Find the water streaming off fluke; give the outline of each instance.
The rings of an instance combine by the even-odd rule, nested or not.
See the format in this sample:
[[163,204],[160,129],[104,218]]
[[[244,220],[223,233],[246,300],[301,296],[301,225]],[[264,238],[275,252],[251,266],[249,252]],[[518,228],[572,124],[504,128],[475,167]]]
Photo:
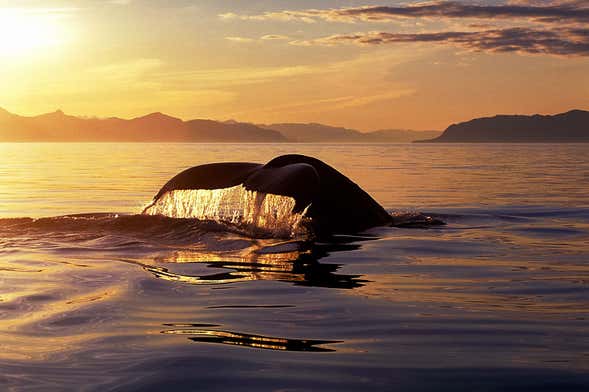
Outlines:
[[273,237],[292,237],[305,234],[306,230],[303,224],[306,210],[300,213],[294,213],[295,199],[289,197],[247,190],[241,185],[219,189],[205,189],[175,190],[168,192],[145,208],[143,214],[154,215],[161,215],[174,218],[193,218],[233,224],[246,229],[256,235],[269,235]]

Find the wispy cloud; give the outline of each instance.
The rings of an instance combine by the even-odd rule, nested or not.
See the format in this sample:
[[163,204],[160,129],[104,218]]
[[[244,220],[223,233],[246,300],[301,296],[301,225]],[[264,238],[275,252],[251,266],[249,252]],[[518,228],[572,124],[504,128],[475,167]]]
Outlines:
[[[396,99],[413,94],[416,91],[412,89],[399,89],[376,94],[362,95],[350,95],[310,100],[285,104],[263,107],[254,109],[257,114],[268,113],[279,111],[282,113],[296,114],[294,113],[306,113],[310,111],[319,111],[324,112],[341,110],[345,109],[363,107],[381,101],[387,101]],[[241,116],[251,114],[252,108],[246,111],[233,112],[230,116]]]
[[[558,55],[563,56],[589,56],[589,1],[585,0],[513,0],[498,4],[492,4],[439,0],[441,1],[418,2],[397,6],[380,6],[376,5],[331,9],[282,10],[253,15],[241,15],[232,13],[220,15],[225,19],[301,21],[309,23],[324,22],[385,22],[411,20],[426,24],[420,24],[416,32],[415,25],[407,31],[374,31],[337,34],[324,37],[289,41],[291,45],[305,46],[351,44],[369,46],[389,44],[428,43],[439,45],[452,45],[476,51]],[[396,24],[397,29],[401,26]]]
[[330,46],[342,44],[371,45],[413,43],[429,43],[441,45],[451,45],[477,51],[500,52],[514,52],[532,54],[545,54],[567,56],[589,56],[589,29],[562,28],[550,30],[536,30],[528,28],[507,28],[478,31],[449,31],[429,33],[395,33],[374,31],[361,33],[333,35],[312,40],[290,41],[291,44],[304,46],[319,45]]
[[414,3],[403,6],[368,6],[332,9],[285,10],[254,15],[246,15],[231,13],[220,14],[220,17],[224,19],[300,21],[310,23],[320,20],[332,22],[385,22],[402,18],[464,18],[489,19],[528,19],[535,22],[552,23],[560,23],[567,22],[582,23],[589,22],[589,1],[577,1],[551,2],[540,5],[528,2],[509,3],[498,5],[487,5],[463,3],[454,1],[434,1],[422,3]]
[[285,40],[289,39],[289,37],[285,35],[271,34],[267,35],[265,35],[261,37],[261,40]]
[[106,2],[111,4],[118,5],[128,5],[132,3],[134,1],[132,0],[109,0]]
[[156,79],[156,76],[166,65],[163,61],[157,58],[139,58],[126,61],[90,67],[84,71],[83,77],[87,80],[100,80],[103,88],[112,88],[112,85],[123,86],[127,88],[162,88],[164,85]]
[[285,80],[323,72],[327,72],[324,67],[319,67],[302,65],[298,66],[292,66],[233,68],[225,68],[203,69],[171,72],[162,70],[162,72],[153,74],[152,79],[166,85],[182,86],[187,89],[199,88],[216,89],[222,88],[227,89],[235,89],[241,86],[250,86],[256,84],[268,83],[280,80]]
[[231,12],[219,14],[219,17],[224,20],[232,20],[236,19],[241,20],[249,20],[258,21],[267,20],[290,21],[302,21],[308,23],[315,23],[316,15],[310,16],[313,11],[322,12],[321,10],[293,11],[284,10],[286,11],[270,12],[266,12],[262,14],[254,15],[249,15],[239,14]]
[[250,38],[246,37],[234,36],[226,36],[225,39],[226,40],[233,42],[240,43],[252,43],[256,41],[255,39]]
[[285,35],[271,34],[267,34],[269,35],[264,35],[259,38],[244,37],[238,36],[228,36],[224,37],[226,40],[237,43],[247,43],[245,44],[267,41],[274,41],[287,40],[291,38]]

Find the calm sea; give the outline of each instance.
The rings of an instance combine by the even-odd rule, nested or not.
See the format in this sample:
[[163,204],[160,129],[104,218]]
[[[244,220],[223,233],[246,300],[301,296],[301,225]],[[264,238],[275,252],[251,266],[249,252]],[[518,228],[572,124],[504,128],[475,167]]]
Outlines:
[[[90,391],[163,390],[311,390],[488,391],[589,390],[589,145],[566,145],[470,145],[138,144],[0,144],[0,390],[86,390]],[[251,238],[211,223],[136,215],[167,180],[182,169],[204,163],[226,161],[264,162],[284,153],[300,153],[320,158],[353,179],[391,212],[421,211],[446,220],[447,226],[424,229],[377,228],[357,236],[337,237],[332,242],[308,244]]]

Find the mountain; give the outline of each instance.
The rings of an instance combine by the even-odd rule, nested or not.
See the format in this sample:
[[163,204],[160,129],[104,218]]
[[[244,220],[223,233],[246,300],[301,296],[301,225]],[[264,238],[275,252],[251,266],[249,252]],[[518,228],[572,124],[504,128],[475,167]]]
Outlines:
[[127,120],[114,117],[101,119],[77,117],[68,115],[59,110],[55,112],[29,117],[16,115],[0,108],[0,142],[86,142],[90,141],[111,142],[284,142],[288,140],[277,131],[261,128],[251,124],[237,123],[224,123],[211,120],[195,120],[185,121],[160,113],[153,113],[148,115]]
[[459,142],[463,143],[470,142],[474,143],[481,142],[589,142],[589,111],[577,110],[572,110],[564,113],[553,115],[534,115],[530,116],[518,115],[499,115],[492,117],[474,119],[466,122],[450,125],[440,137],[419,142]]
[[406,143],[425,138],[433,138],[438,136],[442,133],[439,131],[420,131],[410,130],[388,129],[365,133],[364,135],[371,142]]
[[266,129],[247,123],[232,122],[226,123],[209,120],[191,120],[186,123],[190,129],[198,133],[199,137],[199,141],[208,142],[222,141],[227,142],[288,142],[289,140],[279,132],[275,130]]
[[0,108],[0,142],[178,142],[297,142],[320,143],[368,143],[409,142],[417,139],[437,136],[439,132],[432,131],[384,130],[364,133],[356,130],[313,123],[306,124],[298,123],[289,123],[265,125],[258,125],[230,120],[222,122],[212,120],[198,119],[186,121],[158,112],[131,119],[78,117],[69,115],[60,110],[50,113],[29,117],[16,115]]
[[388,129],[370,132],[361,132],[357,130],[314,123],[284,123],[265,125],[258,125],[231,120],[223,122],[200,119],[186,121],[157,112],[131,119],[112,118],[93,118],[70,116],[60,110],[50,113],[29,117],[16,115],[0,108],[0,142],[89,142],[94,141],[111,142],[270,142],[337,143],[391,143],[416,141],[425,142],[589,142],[589,111],[574,110],[554,115],[499,115],[492,117],[474,119],[466,122],[451,125],[439,136],[437,131],[420,131]]
[[288,139],[293,142],[314,143],[382,143],[410,142],[422,138],[439,136],[440,132],[436,131],[389,130],[382,130],[371,132],[361,132],[357,130],[339,127],[335,127],[316,123],[278,123],[280,124],[258,125],[263,128],[275,130],[281,133]]
[[261,127],[278,131],[291,141],[296,142],[359,142],[363,135],[358,131],[346,128],[336,127],[315,123],[277,123],[279,124],[259,125]]

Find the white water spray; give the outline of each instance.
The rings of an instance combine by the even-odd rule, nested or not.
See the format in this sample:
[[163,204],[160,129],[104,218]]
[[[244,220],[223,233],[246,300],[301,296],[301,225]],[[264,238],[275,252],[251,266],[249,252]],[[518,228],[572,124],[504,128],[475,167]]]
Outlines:
[[252,191],[245,189],[241,184],[230,188],[214,189],[175,190],[168,192],[146,208],[143,213],[150,215],[162,215],[175,218],[194,218],[238,225],[247,229],[251,229],[279,237],[292,237],[304,234],[305,230],[301,224],[305,216],[306,209],[300,213],[292,212],[297,201],[290,197]]

